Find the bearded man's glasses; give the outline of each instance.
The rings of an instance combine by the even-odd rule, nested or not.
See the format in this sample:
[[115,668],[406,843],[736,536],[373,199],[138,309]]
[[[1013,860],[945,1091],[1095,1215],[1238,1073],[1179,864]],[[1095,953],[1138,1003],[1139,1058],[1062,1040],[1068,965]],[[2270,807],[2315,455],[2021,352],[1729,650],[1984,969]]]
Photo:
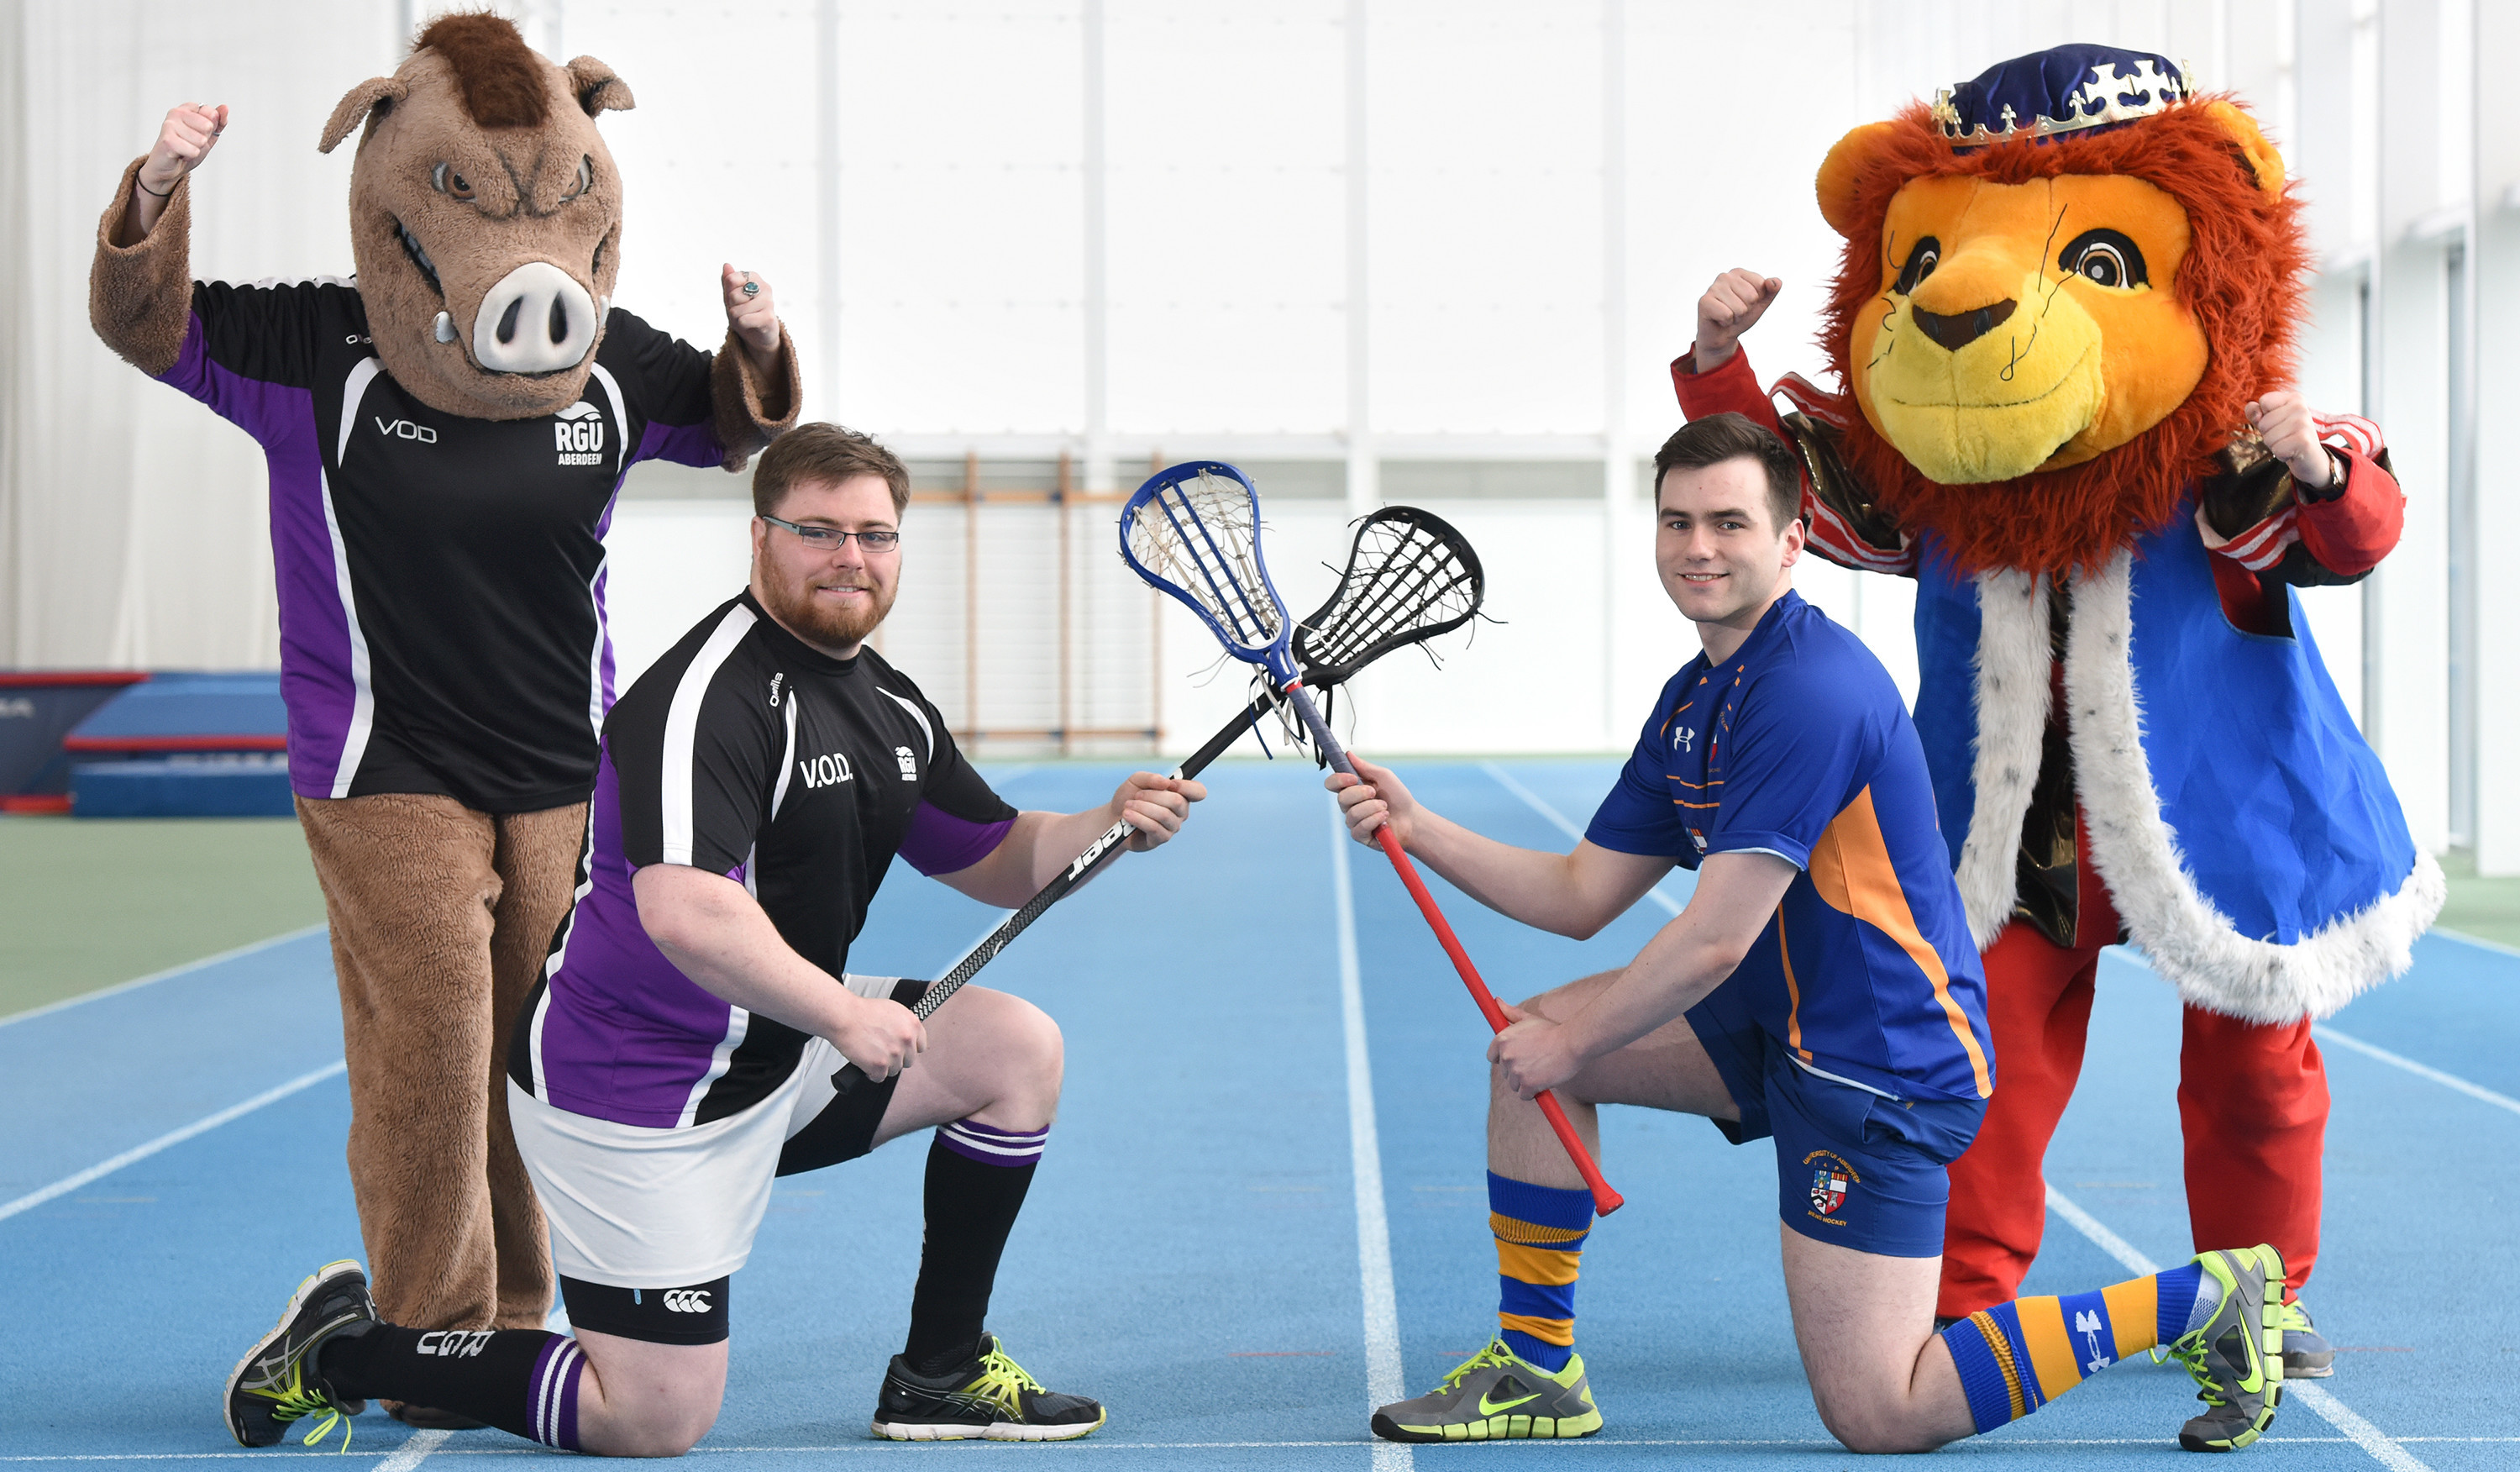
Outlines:
[[892,529],[866,529],[853,531],[825,527],[800,525],[764,514],[759,519],[791,533],[819,552],[836,552],[854,536],[863,551],[873,555],[897,550],[901,533]]

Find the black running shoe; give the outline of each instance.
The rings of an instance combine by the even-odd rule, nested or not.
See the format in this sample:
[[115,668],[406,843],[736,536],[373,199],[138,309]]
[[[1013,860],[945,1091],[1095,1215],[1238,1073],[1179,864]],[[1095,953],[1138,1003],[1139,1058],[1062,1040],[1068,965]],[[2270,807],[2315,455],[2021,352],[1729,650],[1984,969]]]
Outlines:
[[1012,1441],[1054,1441],[1080,1438],[1100,1428],[1107,1418],[1100,1403],[1084,1397],[1049,1392],[1004,1353],[996,1336],[982,1333],[969,1361],[934,1377],[918,1374],[900,1355],[889,1362],[872,1426],[875,1436],[901,1441],[981,1439]]
[[237,1365],[225,1389],[222,1410],[234,1438],[245,1447],[268,1447],[284,1441],[290,1424],[314,1413],[326,1417],[308,1434],[308,1443],[319,1439],[345,1415],[356,1415],[365,1403],[338,1400],[312,1367],[317,1351],[333,1334],[377,1320],[366,1276],[356,1262],[330,1263],[302,1282],[284,1311],[274,1332],[250,1350]]

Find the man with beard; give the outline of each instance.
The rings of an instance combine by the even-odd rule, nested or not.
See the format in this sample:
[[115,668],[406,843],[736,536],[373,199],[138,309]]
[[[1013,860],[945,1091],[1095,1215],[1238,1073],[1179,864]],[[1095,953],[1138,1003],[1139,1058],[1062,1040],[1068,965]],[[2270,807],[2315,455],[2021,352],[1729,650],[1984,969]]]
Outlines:
[[[714,1423],[728,1369],[729,1277],[745,1263],[775,1176],[845,1162],[912,1129],[936,1128],[925,1168],[925,1239],[907,1343],[882,1381],[873,1430],[891,1439],[1059,1440],[1090,1434],[1105,1417],[1095,1400],[1044,1391],[982,1327],[1000,1256],[1041,1155],[1061,1086],[1062,1038],[1048,1016],[1014,996],[970,987],[924,1026],[909,1011],[926,983],[847,973],[847,949],[893,856],[990,905],[1018,906],[1115,820],[1134,825],[1141,851],[1167,841],[1205,793],[1200,783],[1136,772],[1102,806],[1079,813],[1016,812],[986,786],[920,689],[865,644],[898,592],[907,471],[873,439],[832,425],[804,425],[776,440],[757,462],[750,587],[704,619],[624,695],[608,716],[577,900],[521,1013],[511,1050],[509,1100],[520,1150],[546,1213],[573,1337],[534,1330],[425,1333],[377,1320],[357,1264],[334,1263],[301,1284],[276,1330],[239,1364],[226,1397],[232,1430],[245,1445],[276,1444],[292,1421],[376,1396],[441,1406],[556,1447],[615,1455],[680,1454]],[[869,1076],[847,1094],[834,1088],[844,1062]]]

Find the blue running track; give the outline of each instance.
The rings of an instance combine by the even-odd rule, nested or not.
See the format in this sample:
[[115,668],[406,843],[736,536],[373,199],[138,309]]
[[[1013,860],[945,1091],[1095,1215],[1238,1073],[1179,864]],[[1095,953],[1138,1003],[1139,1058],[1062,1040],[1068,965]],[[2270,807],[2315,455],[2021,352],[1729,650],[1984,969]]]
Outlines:
[[[1732,1149],[1702,1121],[1629,1110],[1605,1118],[1605,1168],[1632,1204],[1595,1232],[1578,1297],[1579,1334],[1607,1428],[1590,1443],[1407,1449],[1373,1445],[1364,1425],[1375,1398],[1421,1392],[1492,1332],[1495,1269],[1482,1191],[1483,1025],[1377,852],[1341,844],[1315,774],[1292,763],[1229,762],[1179,844],[1124,862],[1036,926],[983,980],[1041,1001],[1066,1029],[1067,1102],[1002,1274],[991,1325],[1045,1383],[1105,1400],[1109,1427],[1064,1449],[882,1445],[864,1429],[885,1358],[900,1346],[919,1243],[920,1140],[780,1185],[749,1267],[736,1278],[732,1383],[703,1465],[769,1468],[1033,1457],[1112,1467],[1845,1466],[1812,1409],[1785,1314],[1767,1147]],[[361,1249],[341,1154],[348,1111],[326,942],[308,933],[110,995],[0,1024],[0,1233],[9,1331],[0,1337],[0,1472],[17,1463],[281,1463],[310,1452],[236,1449],[217,1412],[224,1375],[308,1269]],[[2421,943],[2415,972],[2343,1012],[2325,1037],[2334,1096],[2324,1254],[2307,1300],[2344,1354],[2324,1390],[2292,1394],[2253,1467],[2452,1472],[2520,1466],[2520,955],[2439,936]],[[2188,1257],[2176,1103],[2177,1003],[2136,956],[2106,959],[2083,1085],[2048,1160],[2055,1209],[2029,1292],[2076,1291]],[[1934,1454],[1977,1468],[2171,1466],[2193,1390],[2182,1371],[2137,1360],[1999,1434]],[[1403,770],[1431,805],[1505,840],[1563,849],[1611,777],[1609,761],[1418,762]],[[1688,893],[1684,874],[1597,939],[1581,944],[1518,928],[1434,882],[1473,956],[1508,996],[1625,960]],[[904,868],[882,894],[853,965],[933,976],[997,916]],[[383,1470],[555,1455],[497,1431],[415,1434],[372,1411],[342,1465]],[[1018,805],[1072,809],[1106,798],[1120,767],[1062,763],[995,773]]]

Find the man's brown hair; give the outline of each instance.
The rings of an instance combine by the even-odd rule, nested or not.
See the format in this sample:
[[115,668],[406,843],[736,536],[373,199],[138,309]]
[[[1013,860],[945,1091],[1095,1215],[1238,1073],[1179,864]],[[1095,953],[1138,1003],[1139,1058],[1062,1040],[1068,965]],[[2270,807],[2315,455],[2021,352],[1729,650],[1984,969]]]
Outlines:
[[797,425],[773,440],[755,463],[752,485],[755,514],[773,515],[788,490],[798,483],[810,482],[835,485],[862,476],[880,476],[888,483],[897,518],[905,511],[910,495],[909,475],[901,460],[870,437],[833,423],[812,422]]
[[1763,469],[1769,486],[1767,499],[1773,532],[1780,537],[1788,525],[1802,515],[1801,468],[1779,437],[1739,412],[1726,412],[1688,422],[1667,439],[1654,456],[1656,505],[1664,476],[1675,468],[1704,469],[1736,458],[1749,458]]

